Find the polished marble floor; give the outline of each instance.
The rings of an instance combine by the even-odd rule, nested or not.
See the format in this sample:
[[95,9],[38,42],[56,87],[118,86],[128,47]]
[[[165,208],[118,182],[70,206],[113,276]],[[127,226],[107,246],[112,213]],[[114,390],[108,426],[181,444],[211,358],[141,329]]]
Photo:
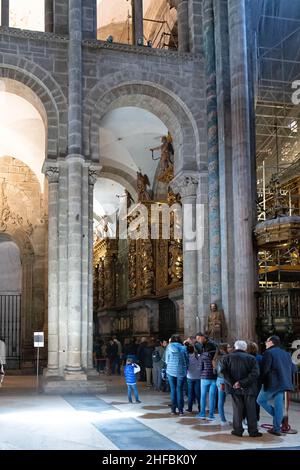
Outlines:
[[[217,450],[270,449],[300,449],[300,403],[292,403],[290,409],[290,424],[299,431],[299,434],[276,437],[261,429],[264,434],[262,438],[250,438],[246,431],[242,438],[230,435],[231,427],[221,427],[217,419],[215,423],[203,422],[188,413],[182,417],[170,415],[169,400],[168,394],[147,389],[144,383],[139,383],[141,404],[128,404],[126,390],[122,377],[100,376],[107,382],[108,390],[107,394],[79,396],[75,395],[61,396],[47,396],[36,392],[35,378],[30,376],[6,376],[3,386],[0,390],[0,449],[31,450],[47,449],[86,450],[131,450]],[[228,420],[232,418],[230,398],[225,407]],[[270,418],[262,411],[260,423],[271,423]]]

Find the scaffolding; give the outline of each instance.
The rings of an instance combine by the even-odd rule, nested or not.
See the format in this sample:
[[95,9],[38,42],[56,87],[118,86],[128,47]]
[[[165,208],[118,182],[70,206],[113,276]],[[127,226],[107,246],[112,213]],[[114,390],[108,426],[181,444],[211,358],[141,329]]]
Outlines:
[[293,0],[259,0],[258,5],[258,11],[256,27],[257,47],[257,72],[256,95],[256,151],[258,190],[262,185],[262,181],[267,184],[274,173],[281,174],[293,164],[293,171],[300,171],[300,161],[299,157],[300,149],[299,141],[300,123],[300,108],[292,103],[292,96],[295,90],[292,86],[293,82],[300,79],[300,50],[298,46],[300,41],[300,3]]

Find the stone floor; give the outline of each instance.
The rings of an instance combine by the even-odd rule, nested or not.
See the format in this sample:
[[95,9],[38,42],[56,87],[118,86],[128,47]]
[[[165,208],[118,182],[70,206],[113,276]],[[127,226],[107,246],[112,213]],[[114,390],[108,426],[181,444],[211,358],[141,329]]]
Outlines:
[[[127,403],[126,388],[121,377],[103,376],[108,385],[108,393],[100,395],[88,395],[48,396],[40,394],[36,391],[35,377],[21,376],[6,376],[0,392],[0,449],[31,450],[47,449],[90,450],[139,450],[213,450],[274,449],[300,449],[300,434],[276,437],[262,430],[264,434],[262,438],[249,438],[246,431],[244,437],[240,438],[230,435],[231,427],[223,428],[217,424],[204,423],[190,414],[180,417],[170,415],[169,394],[154,392],[147,389],[144,383],[138,383],[142,404],[131,404]],[[292,403],[290,409],[290,424],[300,432],[300,404]],[[232,418],[230,398],[225,407],[228,420]],[[260,423],[270,423],[270,418],[262,411]]]

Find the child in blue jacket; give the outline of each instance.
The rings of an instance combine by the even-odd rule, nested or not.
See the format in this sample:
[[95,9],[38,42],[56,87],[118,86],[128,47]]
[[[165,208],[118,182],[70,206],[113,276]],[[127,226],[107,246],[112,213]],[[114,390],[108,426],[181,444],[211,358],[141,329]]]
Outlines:
[[132,358],[127,358],[125,368],[124,366],[124,371],[125,379],[128,389],[128,397],[129,403],[132,403],[132,391],[134,392],[136,403],[142,403],[139,399],[138,391],[136,382],[136,378],[135,374],[139,372],[140,370],[140,366],[134,363]]

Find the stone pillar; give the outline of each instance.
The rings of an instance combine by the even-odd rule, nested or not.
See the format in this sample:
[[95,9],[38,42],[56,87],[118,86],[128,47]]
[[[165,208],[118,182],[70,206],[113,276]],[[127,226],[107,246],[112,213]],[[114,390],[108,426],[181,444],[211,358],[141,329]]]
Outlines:
[[45,0],[45,32],[53,32],[53,0]]
[[171,181],[171,187],[176,195],[180,192],[183,212],[183,287],[184,309],[184,329],[185,335],[195,333],[196,327],[198,285],[197,270],[197,250],[196,227],[196,196],[198,181],[198,176],[196,172],[181,172]]
[[202,57],[203,51],[203,31],[202,10],[202,6],[203,0],[190,0],[188,4],[189,24],[189,45],[190,43],[189,50],[194,54],[201,55]]
[[202,171],[199,175],[199,182],[197,188],[197,246],[197,254],[198,266],[197,270],[198,290],[198,299],[196,315],[196,331],[205,331],[207,323],[207,316],[209,311],[210,295],[210,269],[209,236],[209,222],[208,199],[208,171]]
[[82,224],[82,201],[83,167],[84,158],[82,154],[82,54],[81,46],[82,36],[82,0],[69,0],[69,28],[68,73],[69,77],[68,104],[68,154],[67,158],[68,176],[68,347],[66,371],[66,378],[73,378],[79,374],[81,379],[82,365],[81,349],[82,345],[82,264],[82,239],[84,234]]
[[59,170],[58,166],[49,162],[44,165],[44,172],[48,180],[48,364],[47,375],[58,375],[59,363],[59,331],[58,286],[59,282],[58,275],[58,203]]
[[95,166],[89,166],[88,189],[88,307],[87,311],[88,319],[87,336],[88,334],[87,347],[87,368],[89,371],[93,369],[93,284],[94,286],[93,279],[93,194],[94,186],[97,180],[97,176],[100,170],[101,169]]
[[208,146],[207,150],[208,156],[208,182],[209,216],[209,240],[210,262],[210,288],[211,302],[216,302],[220,308],[222,308],[221,301],[222,297],[221,286],[221,251],[220,228],[220,209],[219,186],[219,160],[218,137],[217,91],[216,82],[216,67],[214,27],[214,23],[213,0],[204,0],[203,7],[203,26],[206,79],[207,125]]
[[82,170],[83,164],[83,159],[79,156],[68,156],[68,253],[68,349],[66,370],[69,372],[77,372],[81,371],[82,321],[83,323],[82,312],[82,238],[83,234],[82,227],[82,180],[83,174]]
[[68,68],[69,81],[68,96],[68,120],[69,124],[68,129],[68,155],[82,155],[82,49],[81,45],[82,39],[82,4],[81,0],[69,0],[69,29]]
[[8,27],[9,25],[9,0],[1,0],[1,26],[5,26]]
[[230,75],[229,52],[228,9],[227,1],[214,0],[215,33],[216,65],[218,117],[219,162],[220,204],[220,212],[221,254],[222,303],[228,330],[231,334],[231,338],[236,338],[234,310],[235,300],[234,277],[234,245],[232,225],[233,221],[233,202],[232,179],[232,145],[231,112]]
[[251,152],[251,135],[250,114],[251,106],[249,96],[249,87],[246,16],[245,11],[245,0],[228,0],[229,28],[230,52],[231,80],[232,134],[233,183],[234,233],[235,298],[237,336],[246,339],[254,339],[255,329],[255,308],[254,287],[255,273],[253,260],[254,256],[252,237],[253,223],[254,219],[252,193],[253,164],[252,159],[256,157]]
[[143,32],[143,0],[132,0],[132,26],[133,40],[133,44],[136,45],[138,44],[138,40],[141,39],[144,41]]
[[188,4],[188,0],[178,0],[177,14],[178,30],[178,48],[179,52],[189,52],[189,25]]
[[69,4],[68,0],[53,0],[53,32],[57,34],[68,34],[68,12]]

